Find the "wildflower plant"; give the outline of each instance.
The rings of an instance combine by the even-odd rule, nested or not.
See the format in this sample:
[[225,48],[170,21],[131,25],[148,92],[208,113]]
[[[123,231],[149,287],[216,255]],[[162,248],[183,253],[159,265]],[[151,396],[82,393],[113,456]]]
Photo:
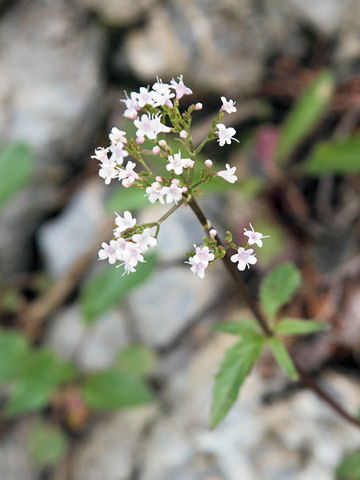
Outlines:
[[[192,104],[185,109],[181,108],[181,98],[192,93],[181,76],[165,84],[159,77],[151,88],[141,87],[139,91],[126,94],[124,116],[132,121],[136,130],[136,138],[128,138],[126,132],[113,127],[109,135],[110,145],[96,149],[93,158],[99,161],[99,174],[107,184],[119,180],[124,188],[140,189],[151,204],[169,205],[169,210],[159,218],[147,223],[140,224],[130,211],[115,213],[113,238],[109,243],[103,242],[98,254],[100,260],[106,260],[117,267],[123,267],[123,275],[135,272],[139,263],[146,262],[146,253],[156,246],[162,223],[181,206],[188,205],[201,224],[206,234],[201,245],[194,245],[194,251],[188,253],[186,262],[193,273],[203,280],[207,267],[220,258],[231,276],[240,296],[252,313],[253,319],[229,324],[224,323],[217,325],[215,329],[241,337],[236,344],[227,351],[215,380],[210,424],[213,428],[227,413],[237,398],[240,387],[267,344],[278,363],[291,380],[300,379],[315,393],[346,420],[358,426],[360,422],[349,413],[307,374],[286,347],[283,336],[304,335],[317,332],[328,326],[323,322],[291,318],[279,318],[280,309],[292,298],[301,285],[301,275],[294,265],[287,263],[279,266],[267,275],[260,286],[259,303],[255,299],[244,281],[242,272],[257,263],[256,249],[261,248],[268,235],[256,231],[251,223],[244,230],[243,243],[237,244],[229,230],[223,242],[200,207],[196,199],[201,195],[203,186],[218,177],[231,184],[237,182],[236,167],[226,163],[225,169],[218,171],[212,159],[202,160],[200,154],[207,143],[216,141],[221,149],[236,140],[236,129],[225,125],[222,118],[237,111],[234,100],[222,96],[217,116],[212,122],[206,137],[198,146],[194,144],[191,131],[192,117],[203,108],[201,103]],[[183,148],[174,148],[174,138]]]

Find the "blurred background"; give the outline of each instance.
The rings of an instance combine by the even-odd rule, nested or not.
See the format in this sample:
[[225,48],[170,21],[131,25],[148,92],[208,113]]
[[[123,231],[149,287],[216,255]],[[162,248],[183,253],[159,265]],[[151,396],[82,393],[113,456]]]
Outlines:
[[360,478],[360,432],[339,418],[299,383],[290,383],[267,353],[244,385],[238,403],[214,432],[207,428],[213,379],[225,351],[235,340],[211,328],[216,322],[250,318],[220,263],[212,266],[202,282],[183,263],[194,242],[201,242],[202,232],[191,212],[184,207],[162,225],[157,256],[148,262],[146,271],[133,282],[96,261],[99,244],[111,235],[113,211],[133,210],[140,219],[159,217],[160,208],[146,208],[143,197],[113,185],[106,187],[97,174],[99,165],[91,157],[96,146],[107,146],[110,127],[130,128],[122,115],[124,92],[154,83],[158,74],[165,82],[180,74],[195,93],[182,104],[202,102],[205,108],[194,117],[194,138],[199,143],[220,107],[220,95],[236,99],[238,112],[229,118],[241,143],[220,149],[211,144],[204,153],[221,167],[227,163],[237,166],[239,182],[231,187],[219,183],[199,202],[220,232],[230,229],[239,237],[250,220],[258,231],[271,235],[261,252],[258,268],[243,274],[255,297],[265,272],[284,261],[293,261],[302,273],[303,286],[284,313],[297,317],[321,319],[333,325],[328,332],[288,343],[300,362],[328,391],[355,413],[359,411],[360,271],[360,134],[360,2],[353,0],[0,0],[0,480],[323,480]]

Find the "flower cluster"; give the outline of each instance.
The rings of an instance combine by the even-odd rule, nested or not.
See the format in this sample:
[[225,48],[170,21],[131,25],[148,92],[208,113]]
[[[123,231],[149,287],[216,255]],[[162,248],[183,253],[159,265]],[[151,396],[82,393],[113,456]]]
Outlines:
[[109,244],[103,242],[99,251],[99,259],[104,260],[108,259],[109,264],[114,264],[118,261],[121,262],[117,267],[124,266],[124,273],[136,272],[135,268],[139,262],[145,262],[143,255],[150,247],[156,246],[157,242],[155,235],[154,228],[140,228],[139,233],[133,233],[136,229],[136,220],[129,211],[125,211],[123,217],[116,213],[115,224],[117,225],[113,232],[116,239],[110,240]]
[[[140,188],[151,204],[158,202],[163,205],[173,204],[169,211],[158,220],[149,224],[137,225],[136,219],[126,210],[122,216],[116,214],[114,232],[114,237],[109,243],[103,242],[99,254],[99,259],[106,260],[112,264],[119,262],[118,266],[124,266],[125,273],[134,272],[139,262],[145,262],[144,253],[151,247],[155,247],[161,223],[174,211],[183,204],[189,203],[197,196],[201,194],[200,186],[209,182],[217,176],[230,183],[237,182],[236,167],[226,164],[226,170],[215,171],[213,160],[207,159],[203,165],[199,164],[198,155],[207,143],[216,139],[220,147],[237,142],[235,128],[226,126],[223,122],[223,114],[231,114],[237,111],[234,100],[221,97],[222,104],[206,138],[198,147],[194,148],[191,133],[192,113],[202,109],[202,103],[191,104],[185,111],[180,111],[180,99],[185,95],[192,95],[192,90],[184,84],[183,76],[166,83],[159,79],[151,87],[141,87],[138,92],[125,93],[125,99],[121,100],[125,105],[124,117],[132,121],[136,132],[135,139],[127,138],[126,132],[113,126],[109,135],[109,145],[105,148],[97,148],[93,156],[99,163],[99,175],[108,184],[116,178],[126,188]],[[195,254],[188,259],[192,272],[202,278],[208,265],[221,255],[221,251],[217,248],[215,237],[213,246],[195,247]],[[179,149],[172,146],[174,142],[166,141],[166,135],[172,135],[183,146]],[[255,263],[252,256],[246,260],[246,266]],[[255,237],[249,237],[249,246]],[[199,168],[194,169],[196,161]]]

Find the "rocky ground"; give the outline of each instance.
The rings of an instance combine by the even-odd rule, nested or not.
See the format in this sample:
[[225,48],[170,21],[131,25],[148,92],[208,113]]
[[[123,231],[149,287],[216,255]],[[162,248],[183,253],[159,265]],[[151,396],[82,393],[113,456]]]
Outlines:
[[[166,78],[182,73],[202,102],[224,93],[238,99],[239,108],[261,89],[271,60],[285,56],[299,62],[309,51],[309,43],[315,35],[319,49],[332,47],[328,60],[341,79],[352,73],[360,54],[360,4],[355,0],[317,0],[264,0],[192,0],[1,0],[0,13],[0,143],[23,140],[35,151],[37,164],[34,182],[0,211],[0,273],[11,280],[28,271],[44,271],[53,283],[62,278],[95,241],[104,228],[104,199],[109,195],[89,157],[95,146],[101,145],[110,127],[122,123],[120,98],[124,90],[152,82],[156,74]],[[156,404],[96,417],[74,442],[74,448],[56,470],[41,474],[27,456],[27,442],[37,415],[21,418],[3,433],[0,443],[0,480],[308,480],[333,480],[335,468],[344,454],[360,445],[360,433],[348,426],[308,391],[291,387],[273,365],[268,371],[265,360],[247,381],[234,410],[214,432],[207,429],[213,377],[223,353],[232,341],[224,334],[211,332],[211,326],[222,318],[243,318],[247,314],[233,299],[226,275],[219,264],[201,283],[182,266],[183,255],[203,234],[189,211],[180,210],[161,228],[160,265],[157,274],[127,298],[121,307],[104,314],[94,326],[85,326],[75,294],[53,312],[43,334],[44,343],[65,358],[73,358],[83,373],[111,365],[120,347],[138,341],[155,349],[160,356],[155,378],[159,393]],[[318,380],[344,398],[350,409],[359,408],[360,388],[358,378],[322,368]],[[227,216],[232,204],[220,198],[211,201],[205,206],[216,218]],[[345,315],[349,324],[355,324],[356,296]],[[87,266],[85,277],[93,275],[97,267],[95,259]],[[257,207],[246,204],[242,214],[245,218]],[[347,345],[355,346],[353,330]]]

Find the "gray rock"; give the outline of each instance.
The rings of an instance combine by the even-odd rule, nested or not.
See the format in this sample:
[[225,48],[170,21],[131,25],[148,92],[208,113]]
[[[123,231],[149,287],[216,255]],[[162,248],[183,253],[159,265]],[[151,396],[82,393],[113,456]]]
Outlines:
[[141,20],[155,2],[155,0],[135,0],[137,1],[129,0],[76,0],[80,5],[90,9],[98,14],[104,22],[110,25],[114,25],[120,27],[124,27],[134,22]]
[[114,414],[105,420],[104,418],[93,430],[90,436],[86,441],[85,444],[80,446],[74,458],[74,465],[73,476],[74,480],[128,480],[130,477],[137,459],[138,458],[139,446],[144,428],[154,416],[155,411],[153,407],[142,407]]
[[47,333],[45,343],[63,357],[67,359],[72,359],[82,371],[92,371],[102,369],[111,366],[118,352],[128,343],[129,339],[126,326],[126,318],[122,313],[112,310],[104,314],[91,326],[87,326],[85,323],[78,306],[74,306],[64,309],[55,316]]
[[217,281],[209,272],[202,281],[187,269],[182,267],[176,267],[157,272],[151,280],[136,290],[129,298],[129,304],[134,316],[136,327],[141,340],[145,343],[155,347],[164,347],[173,342],[180,332],[190,323],[194,316],[200,313],[212,300],[217,288]]
[[66,272],[80,256],[84,254],[94,240],[95,237],[104,221],[105,215],[103,207],[103,200],[105,193],[105,188],[103,183],[97,179],[89,181],[78,190],[71,199],[66,208],[58,217],[43,224],[39,230],[38,237],[40,248],[45,260],[46,269],[50,273],[52,277],[57,278]]
[[[164,3],[160,3],[151,9],[148,23],[142,28],[129,33],[125,45],[124,50],[129,66],[136,75],[145,80],[151,82],[157,74],[167,77],[184,73],[187,82],[193,86],[197,84],[221,91],[244,93],[254,90],[259,84],[263,75],[266,57],[280,50],[286,53],[299,54],[303,47],[296,18],[285,2],[278,0],[267,2],[261,7],[251,0],[230,0],[219,2],[215,0],[185,0],[180,3],[174,0]],[[121,49],[122,61],[124,63],[124,55]]]
[[39,473],[29,458],[28,449],[28,443],[34,423],[33,419],[29,418],[21,421],[12,429],[2,437],[0,444],[0,480],[37,480]]

